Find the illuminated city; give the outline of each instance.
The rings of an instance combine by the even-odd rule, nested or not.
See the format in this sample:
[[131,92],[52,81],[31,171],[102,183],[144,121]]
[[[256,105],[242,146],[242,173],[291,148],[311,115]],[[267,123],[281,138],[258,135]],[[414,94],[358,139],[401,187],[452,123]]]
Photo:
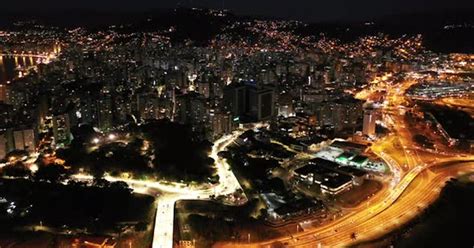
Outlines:
[[[139,8],[117,1],[117,8],[108,8],[112,1],[106,0],[107,7],[89,2],[70,8],[45,5],[32,12],[12,3],[0,18],[0,247],[202,248],[359,247],[473,247],[472,227],[474,216],[474,24],[472,3],[462,3],[455,9],[426,8],[421,12],[415,7],[393,13],[381,5],[372,6],[370,1],[340,5],[304,3],[288,15],[289,3],[257,4],[221,1],[144,4]],[[413,6],[424,5],[418,0],[413,0]]]

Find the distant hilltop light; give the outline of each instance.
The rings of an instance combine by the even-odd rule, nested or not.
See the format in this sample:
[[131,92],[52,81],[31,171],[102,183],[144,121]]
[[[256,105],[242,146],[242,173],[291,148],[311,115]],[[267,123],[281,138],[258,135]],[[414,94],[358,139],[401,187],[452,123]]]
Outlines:
[[442,28],[446,30],[452,29],[465,28],[474,28],[474,25],[468,23],[464,23],[462,24],[454,24],[446,25]]

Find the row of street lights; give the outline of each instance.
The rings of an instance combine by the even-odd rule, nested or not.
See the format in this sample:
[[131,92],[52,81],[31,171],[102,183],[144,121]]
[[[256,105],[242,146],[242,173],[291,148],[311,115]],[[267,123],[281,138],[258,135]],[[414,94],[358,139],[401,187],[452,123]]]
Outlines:
[[[111,134],[108,135],[107,138],[108,141],[115,141],[117,137],[116,135],[111,133]],[[96,137],[92,139],[92,143],[96,145],[100,143],[101,141],[102,140],[98,137]]]

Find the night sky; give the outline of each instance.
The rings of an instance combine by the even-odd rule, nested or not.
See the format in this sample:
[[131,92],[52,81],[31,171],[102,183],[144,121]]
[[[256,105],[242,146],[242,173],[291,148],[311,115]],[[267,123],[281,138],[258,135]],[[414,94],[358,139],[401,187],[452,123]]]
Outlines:
[[127,10],[140,11],[158,8],[174,8],[178,6],[220,8],[224,6],[237,14],[270,16],[312,21],[355,20],[362,20],[395,14],[419,12],[434,12],[449,9],[474,9],[474,0],[451,0],[447,1],[435,0],[323,0],[223,0],[176,0],[75,0],[45,0],[41,1],[35,0],[7,0],[1,5],[3,10],[8,10],[19,11],[28,9],[45,11],[52,10],[74,9],[78,8],[83,9],[90,9],[104,11]]

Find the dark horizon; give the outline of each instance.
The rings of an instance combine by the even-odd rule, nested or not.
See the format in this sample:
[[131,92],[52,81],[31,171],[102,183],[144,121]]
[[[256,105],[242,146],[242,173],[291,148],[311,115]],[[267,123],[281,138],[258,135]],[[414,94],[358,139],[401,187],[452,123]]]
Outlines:
[[35,12],[39,14],[55,13],[76,11],[83,12],[116,13],[135,13],[164,11],[180,7],[194,8],[225,9],[238,15],[279,18],[297,20],[316,23],[321,22],[343,22],[366,21],[387,17],[416,13],[426,13],[465,12],[474,9],[474,2],[465,0],[443,1],[435,1],[427,2],[423,0],[382,1],[366,0],[357,2],[342,0],[321,3],[306,1],[288,1],[278,0],[274,1],[266,0],[250,3],[250,0],[235,1],[207,0],[196,3],[196,1],[177,1],[166,0],[152,3],[144,0],[139,0],[134,2],[105,0],[100,3],[88,0],[66,5],[56,0],[39,3],[35,1],[26,0],[21,2],[8,2],[3,4],[1,12],[18,14]]

